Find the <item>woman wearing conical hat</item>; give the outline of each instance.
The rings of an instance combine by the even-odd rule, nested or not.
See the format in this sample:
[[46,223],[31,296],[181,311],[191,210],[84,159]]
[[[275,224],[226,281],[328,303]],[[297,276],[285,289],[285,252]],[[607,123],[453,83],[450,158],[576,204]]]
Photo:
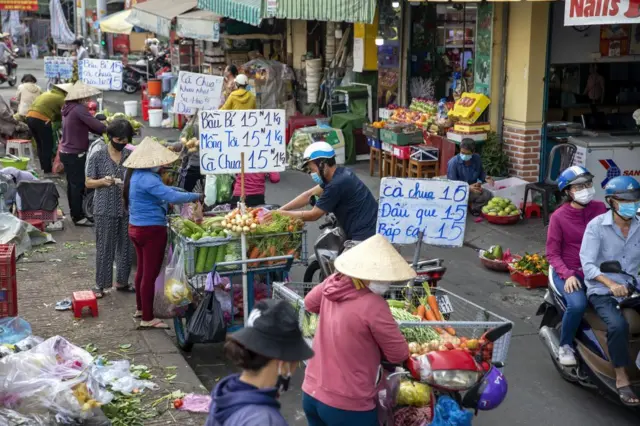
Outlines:
[[393,282],[405,283],[415,277],[416,273],[386,239],[380,235],[375,235],[340,255],[335,262],[336,273],[314,288],[304,299],[305,309],[319,315],[319,322],[313,342],[314,357],[308,363],[303,384],[303,408],[310,424],[321,424],[329,426],[347,423],[362,426],[378,426],[376,404],[376,378],[382,359],[394,364],[399,364],[409,358],[408,344],[401,333],[383,296]]
[[60,159],[63,164],[67,180],[67,194],[70,207],[70,212],[73,222],[79,226],[92,226],[92,222],[85,217],[82,206],[85,189],[85,171],[86,155],[89,148],[89,132],[100,135],[106,132],[105,124],[93,117],[86,106],[93,96],[100,94],[100,90],[78,80],[69,90],[65,99],[65,104],[62,110],[62,116],[63,132],[60,144]]
[[167,324],[155,318],[153,313],[154,285],[162,266],[167,240],[167,219],[168,203],[179,204],[201,200],[203,194],[182,192],[163,184],[159,173],[162,167],[175,162],[179,156],[147,136],[136,148],[123,164],[129,169],[125,175],[123,194],[124,207],[129,213],[129,234],[137,255],[137,269],[135,278],[136,310],[134,317],[141,318],[140,328],[168,328]]

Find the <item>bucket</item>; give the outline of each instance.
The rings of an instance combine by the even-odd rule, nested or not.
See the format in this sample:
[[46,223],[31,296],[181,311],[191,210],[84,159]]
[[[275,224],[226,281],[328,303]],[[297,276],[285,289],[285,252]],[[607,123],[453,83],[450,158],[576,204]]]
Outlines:
[[148,81],[148,96],[154,96],[161,97],[162,93],[162,81],[157,79],[153,79]]
[[127,116],[134,117],[138,116],[138,105],[137,101],[124,101],[124,112]]
[[162,109],[151,109],[148,111],[149,117],[149,126],[152,127],[161,127],[162,123],[163,116],[163,112]]

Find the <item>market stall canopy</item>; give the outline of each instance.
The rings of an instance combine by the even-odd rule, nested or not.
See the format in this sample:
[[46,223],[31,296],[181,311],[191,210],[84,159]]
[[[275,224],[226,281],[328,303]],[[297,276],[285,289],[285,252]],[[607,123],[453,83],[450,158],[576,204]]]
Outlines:
[[195,10],[177,16],[176,33],[181,37],[218,42],[220,38],[220,17],[213,12],[201,10]]
[[265,16],[265,11],[262,0],[198,0],[198,8],[204,10],[210,11],[220,16],[229,18],[255,26],[259,26],[261,21]]
[[131,10],[124,10],[107,16],[95,22],[100,31],[107,33],[122,34],[130,34],[134,26],[126,20],[131,15]]
[[335,22],[350,22],[373,23],[375,15],[377,0],[278,0],[277,4],[274,11],[266,10],[265,14],[281,19],[330,21]]
[[182,14],[195,8],[197,1],[193,0],[175,1],[177,0],[149,0],[145,2],[136,4],[131,10],[131,15],[126,19],[129,23],[165,37],[170,37],[171,27],[172,20]]

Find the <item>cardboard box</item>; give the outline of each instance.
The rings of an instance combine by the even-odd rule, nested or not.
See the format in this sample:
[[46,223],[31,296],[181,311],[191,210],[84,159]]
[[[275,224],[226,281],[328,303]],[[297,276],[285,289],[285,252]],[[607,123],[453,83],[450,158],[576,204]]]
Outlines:
[[145,50],[145,41],[150,38],[154,38],[155,37],[154,33],[148,32],[140,32],[142,33],[131,32],[129,35],[129,48],[131,52],[141,52]]
[[363,134],[368,137],[379,140],[380,138],[380,129],[373,126],[372,124],[368,123],[364,123],[363,126]]
[[490,123],[475,123],[471,124],[465,123],[459,123],[454,123],[454,131],[460,133],[469,133],[486,132],[490,132]]
[[453,131],[447,131],[447,139],[456,142],[460,142],[464,139],[471,139],[476,142],[482,142],[487,140],[487,132],[473,133],[461,133]]
[[520,207],[524,200],[525,187],[529,182],[516,177],[511,177],[504,179],[495,181],[495,187],[487,183],[483,184],[482,187],[490,191],[494,197],[499,197],[508,199],[512,201],[516,207],[520,208]]

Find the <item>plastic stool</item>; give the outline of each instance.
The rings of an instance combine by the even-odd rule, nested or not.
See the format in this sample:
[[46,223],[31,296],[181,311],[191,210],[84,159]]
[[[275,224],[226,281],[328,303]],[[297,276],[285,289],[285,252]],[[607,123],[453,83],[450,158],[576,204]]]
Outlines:
[[27,222],[33,226],[37,229],[44,232],[45,230],[45,226],[43,221],[38,219],[26,219],[25,221]]
[[[540,218],[542,217],[541,212],[541,206],[535,203],[531,203],[526,206],[526,210],[523,213],[525,218],[537,217]],[[524,206],[523,207],[524,203],[520,203],[520,209],[523,210]]]
[[33,164],[35,160],[32,149],[31,140],[11,139],[6,141],[6,153],[12,155],[19,157],[24,157],[29,158],[29,161]]
[[95,294],[91,291],[78,291],[73,293],[72,300],[72,304],[75,318],[80,318],[82,315],[82,311],[85,307],[89,308],[93,317],[98,317],[98,307],[97,300]]

